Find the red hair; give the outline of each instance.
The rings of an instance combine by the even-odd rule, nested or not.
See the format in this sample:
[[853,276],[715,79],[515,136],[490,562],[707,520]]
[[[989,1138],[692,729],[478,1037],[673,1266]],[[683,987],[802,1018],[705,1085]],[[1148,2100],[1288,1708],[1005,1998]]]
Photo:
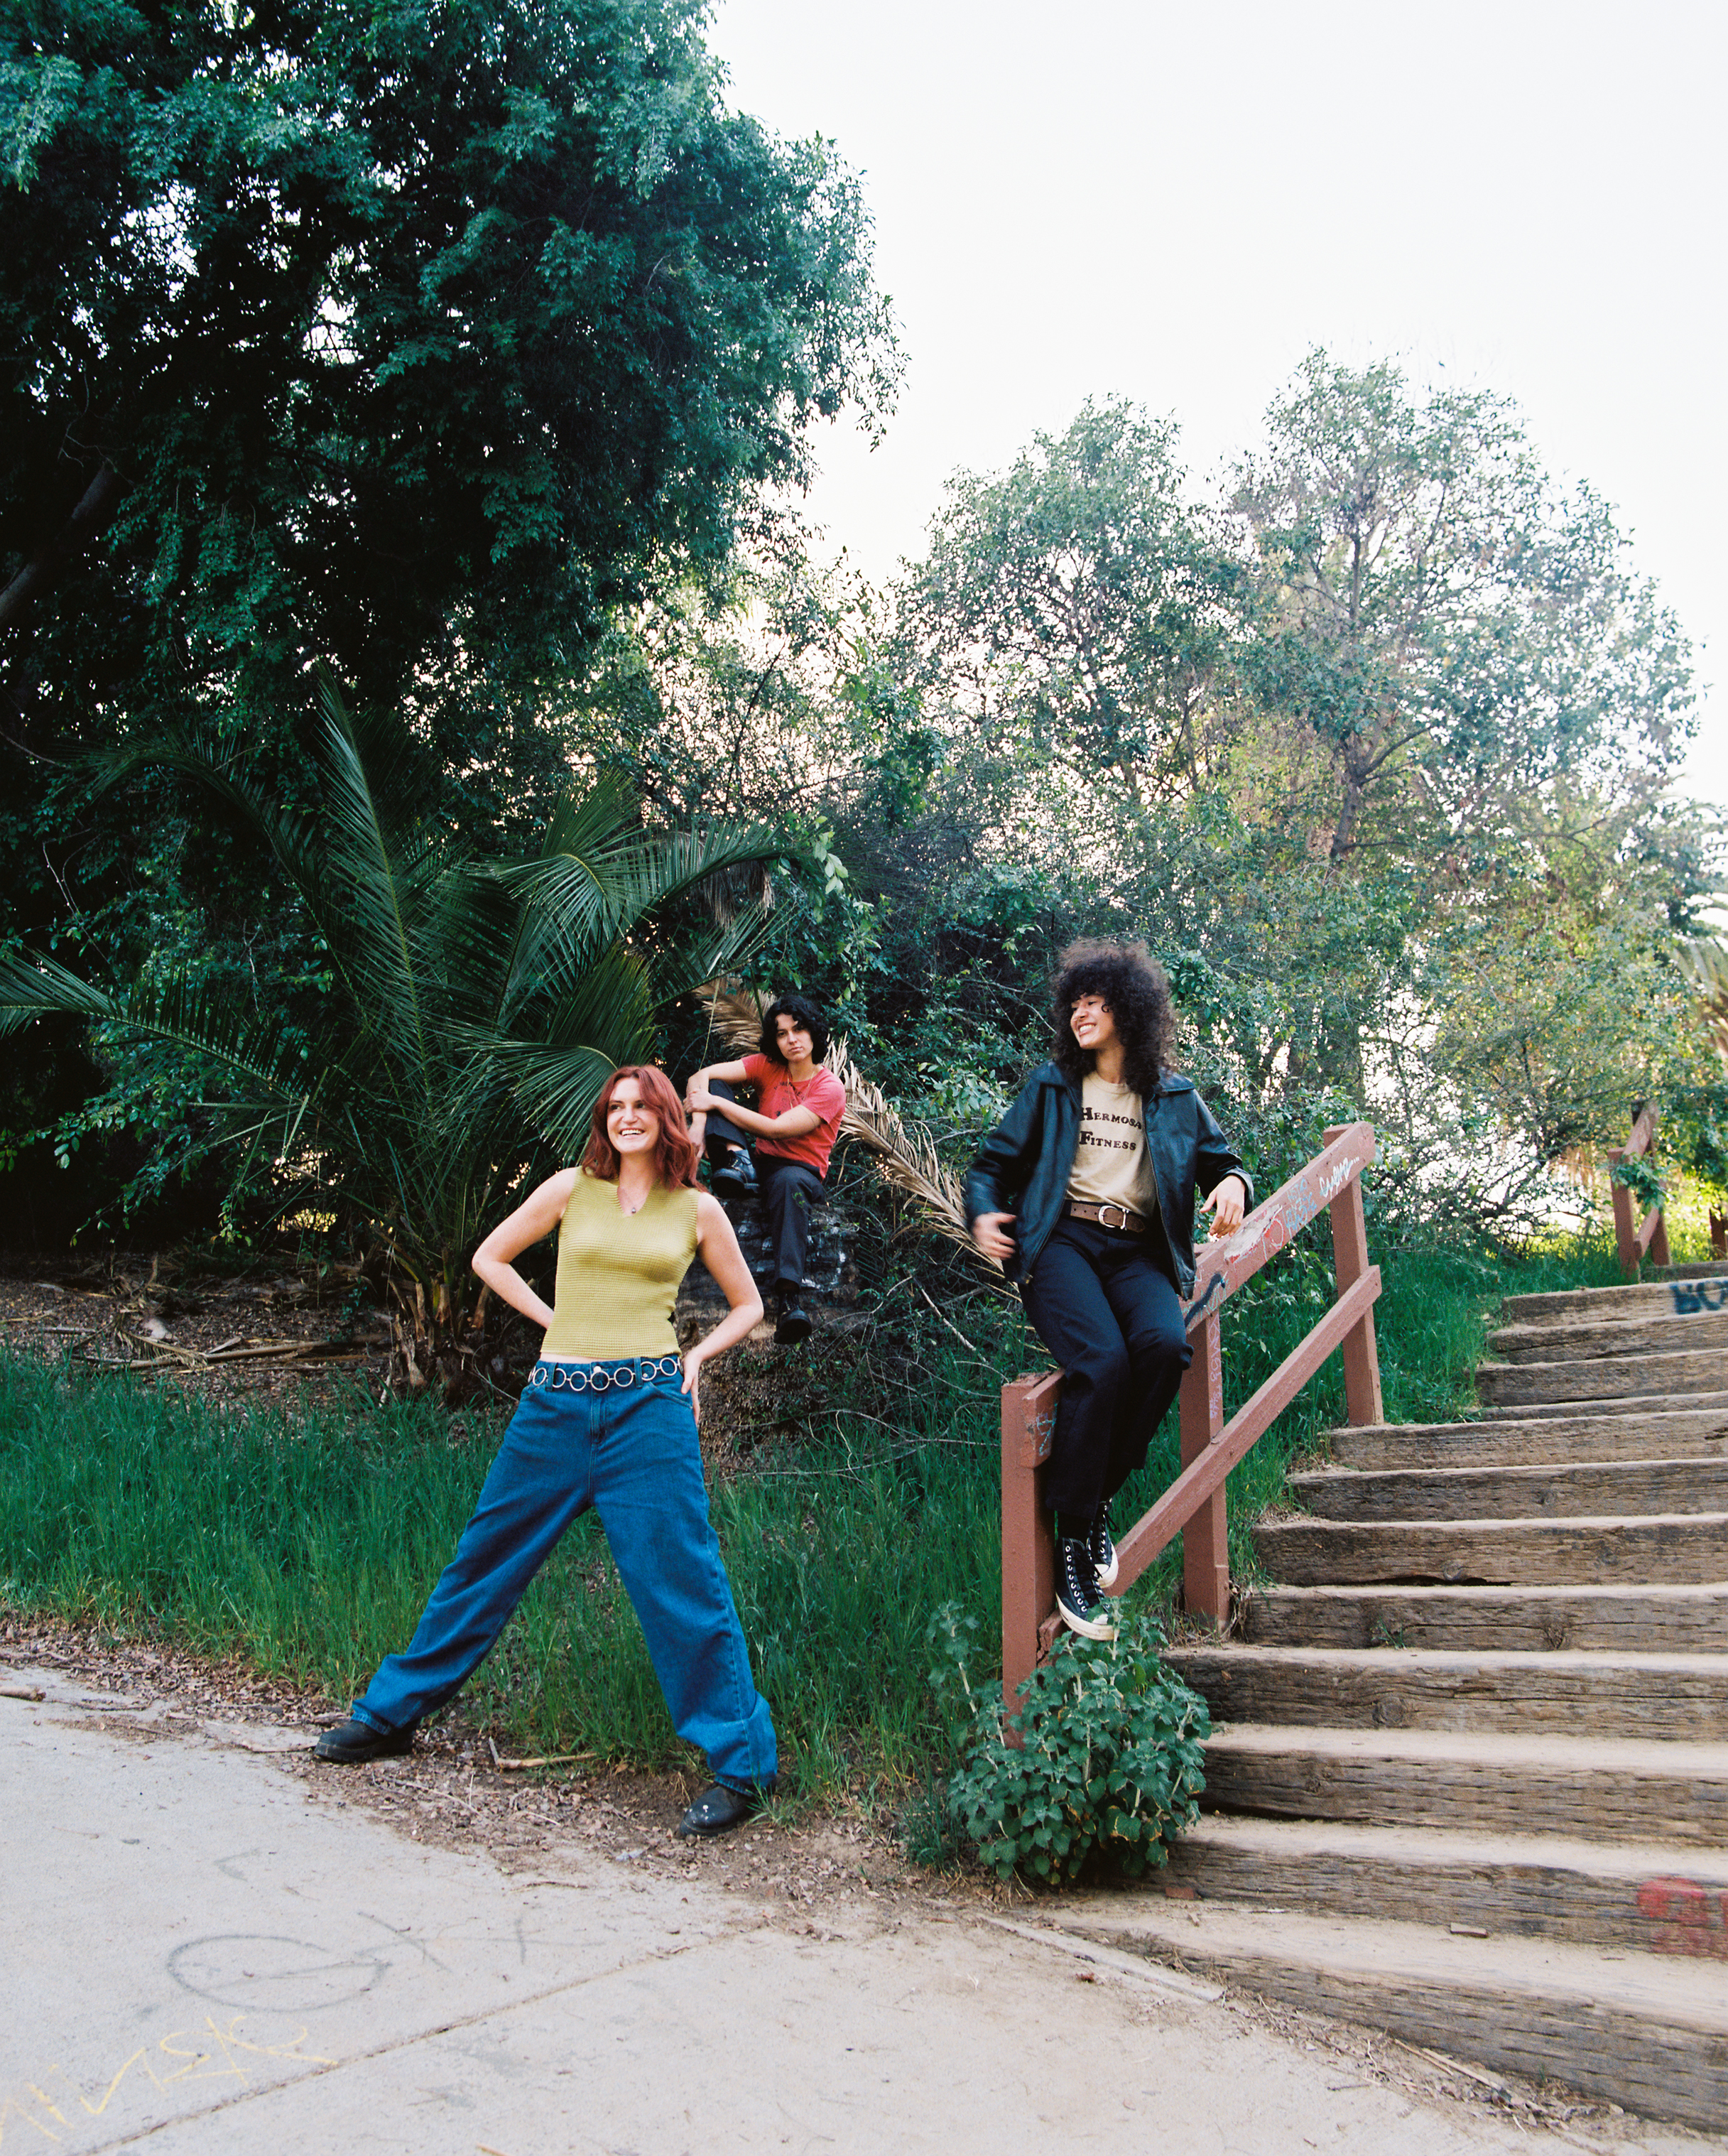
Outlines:
[[600,1092],[592,1111],[591,1136],[580,1164],[582,1171],[599,1180],[616,1182],[620,1170],[620,1156],[607,1133],[608,1111],[618,1084],[627,1078],[637,1081],[644,1107],[659,1119],[659,1133],[654,1157],[658,1179],[671,1188],[696,1187],[699,1149],[688,1133],[682,1103],[668,1076],[657,1065],[624,1065],[614,1070]]

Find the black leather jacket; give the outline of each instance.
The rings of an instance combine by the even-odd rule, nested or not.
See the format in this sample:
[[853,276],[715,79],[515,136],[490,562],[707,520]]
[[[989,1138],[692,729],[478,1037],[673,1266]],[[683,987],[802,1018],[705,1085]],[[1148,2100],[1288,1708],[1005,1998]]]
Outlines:
[[[1017,1250],[1003,1268],[1010,1280],[1024,1282],[1063,1213],[1078,1141],[1082,1091],[1053,1061],[1038,1066],[1000,1124],[984,1140],[966,1178],[965,1200],[968,1225],[985,1213],[1013,1213]],[[1253,1182],[1188,1078],[1168,1073],[1145,1105],[1147,1144],[1155,1170],[1160,1209],[1179,1293],[1187,1298],[1195,1282],[1192,1233],[1196,1189],[1208,1196],[1227,1174],[1240,1176],[1253,1206]]]

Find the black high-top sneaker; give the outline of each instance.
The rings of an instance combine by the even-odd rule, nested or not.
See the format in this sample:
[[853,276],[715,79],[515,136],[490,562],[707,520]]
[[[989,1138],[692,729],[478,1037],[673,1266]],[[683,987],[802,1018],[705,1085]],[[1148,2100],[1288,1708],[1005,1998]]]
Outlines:
[[1100,1589],[1107,1589],[1115,1584],[1119,1573],[1119,1562],[1110,1526],[1110,1500],[1104,1499],[1094,1516],[1087,1543],[1088,1550]]
[[1055,1566],[1058,1610],[1064,1623],[1074,1632],[1090,1640],[1108,1640],[1116,1637],[1116,1628],[1100,1589],[1084,1539],[1064,1536],[1056,1541]]

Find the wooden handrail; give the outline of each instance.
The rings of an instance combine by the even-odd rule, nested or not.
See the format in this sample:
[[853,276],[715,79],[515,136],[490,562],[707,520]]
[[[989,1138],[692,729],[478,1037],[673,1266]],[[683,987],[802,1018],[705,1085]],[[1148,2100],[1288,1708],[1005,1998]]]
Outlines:
[[1638,1223],[1634,1192],[1612,1177],[1612,1169],[1629,1159],[1654,1155],[1657,1116],[1654,1106],[1646,1103],[1636,1114],[1626,1146],[1608,1152],[1611,1172],[1611,1190],[1618,1256],[1623,1276],[1633,1281],[1639,1277],[1642,1260],[1647,1250],[1655,1265],[1666,1267],[1670,1261],[1664,1209],[1659,1202]]
[[[1379,1270],[1368,1263],[1360,1178],[1376,1156],[1373,1128],[1361,1122],[1326,1130],[1326,1148],[1246,1219],[1233,1235],[1207,1245],[1199,1255],[1194,1291],[1184,1313],[1194,1353],[1180,1393],[1181,1468],[1176,1481],[1118,1543],[1119,1575],[1111,1592],[1120,1594],[1181,1532],[1184,1538],[1184,1594],[1187,1611],[1220,1623],[1228,1616],[1229,1592],[1225,1486],[1228,1476],[1333,1351],[1343,1349],[1348,1416],[1353,1424],[1382,1419],[1372,1307],[1382,1287]],[[1012,1382],[1002,1389],[1002,1628],[1005,1699],[1012,1700],[1055,1635],[1054,1550],[1039,1489],[1054,1430],[1062,1373],[1053,1372]],[[1218,1316],[1223,1305],[1324,1208],[1331,1212],[1339,1299],[1227,1425],[1224,1421]]]

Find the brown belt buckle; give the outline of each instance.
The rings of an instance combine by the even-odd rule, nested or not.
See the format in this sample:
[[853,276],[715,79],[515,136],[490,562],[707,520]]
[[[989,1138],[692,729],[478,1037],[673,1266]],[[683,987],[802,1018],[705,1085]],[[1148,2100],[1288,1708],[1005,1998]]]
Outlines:
[[1117,1224],[1120,1231],[1127,1232],[1131,1214],[1129,1209],[1121,1204],[1105,1202],[1098,1206],[1098,1218],[1100,1224],[1109,1228],[1111,1224],[1105,1217],[1110,1210],[1115,1210],[1120,1217]]

